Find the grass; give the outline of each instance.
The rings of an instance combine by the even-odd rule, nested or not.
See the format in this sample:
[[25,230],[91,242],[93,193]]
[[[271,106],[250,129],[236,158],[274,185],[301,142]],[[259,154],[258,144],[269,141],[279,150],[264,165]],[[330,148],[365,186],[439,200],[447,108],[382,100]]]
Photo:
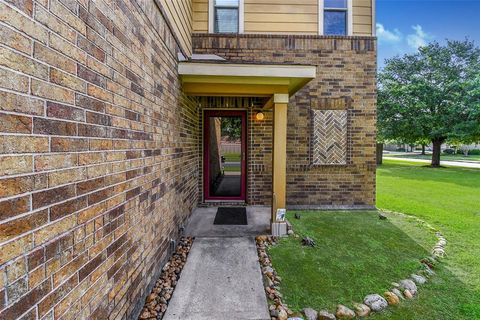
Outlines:
[[[443,154],[441,156],[441,160],[448,161],[456,161],[460,160],[465,161],[480,161],[480,155],[472,155],[466,156],[458,154],[453,155]],[[427,160],[431,160],[432,156],[431,154],[422,155],[420,154],[384,154],[384,157],[402,158],[421,159]]]
[[222,155],[225,157],[225,161],[228,162],[239,162],[241,157],[241,154],[239,153],[226,153]]
[[[415,259],[429,251],[432,244],[431,234],[415,224],[394,215],[385,222],[378,220],[372,212],[356,213],[303,211],[301,220],[289,219],[298,233],[315,237],[318,247],[313,249],[300,247],[298,239],[290,238],[282,240],[280,245],[271,249],[273,264],[282,277],[282,290],[287,304],[296,310],[308,306],[319,309],[326,308],[333,310],[336,303],[351,305],[351,301],[360,301],[365,294],[371,291],[382,293],[391,281],[407,276],[417,268]],[[444,168],[434,169],[413,163],[387,160],[377,171],[377,207],[406,213],[420,218],[442,231],[449,241],[447,248],[448,256],[436,271],[438,275],[422,287],[417,298],[401,304],[373,317],[375,319],[480,319],[480,170],[463,168]]]
[[444,168],[434,169],[425,167],[420,164],[406,163],[394,161],[386,161],[377,171],[377,207],[398,211],[417,216],[438,228],[443,232],[449,241],[447,248],[448,257],[441,266],[437,277],[421,291],[420,299],[413,302],[411,307],[407,306],[400,307],[399,313],[385,318],[406,319],[480,319],[480,170],[463,168]]
[[301,220],[293,219],[290,212],[288,217],[298,235],[312,237],[317,243],[315,248],[305,247],[300,244],[300,238],[291,237],[281,240],[281,244],[270,249],[270,253],[274,267],[282,278],[282,292],[289,306],[297,311],[307,306],[319,309],[327,308],[334,311],[338,302],[350,306],[354,301],[361,302],[365,295],[376,292],[382,293],[391,287],[390,282],[403,279],[421,267],[419,260],[428,255],[428,247],[432,247],[435,242],[434,235],[413,224],[409,226],[409,230],[423,237],[426,248],[422,247],[401,230],[398,225],[406,226],[412,223],[394,214],[389,220],[379,220],[377,212],[373,211],[351,212],[330,212],[306,211],[301,213]]
[[[240,162],[241,160],[241,154],[239,153],[226,153],[222,155],[225,157],[225,161],[228,162]],[[240,165],[236,166],[224,166],[224,171],[227,172],[240,172],[241,170]]]
[[224,169],[225,172],[240,172],[241,170],[240,166],[225,166]]

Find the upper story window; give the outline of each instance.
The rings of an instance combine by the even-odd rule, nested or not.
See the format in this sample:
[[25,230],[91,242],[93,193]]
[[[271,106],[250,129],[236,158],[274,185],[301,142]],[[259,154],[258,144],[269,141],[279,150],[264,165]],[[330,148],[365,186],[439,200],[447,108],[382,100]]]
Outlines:
[[347,35],[347,29],[348,9],[347,0],[324,0],[324,35]]
[[239,33],[239,0],[214,0],[214,33]]

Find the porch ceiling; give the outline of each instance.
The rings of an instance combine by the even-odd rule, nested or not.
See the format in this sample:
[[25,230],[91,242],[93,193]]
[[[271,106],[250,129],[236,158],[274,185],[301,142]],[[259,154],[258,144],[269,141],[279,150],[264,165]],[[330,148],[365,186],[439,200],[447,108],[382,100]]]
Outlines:
[[316,66],[292,65],[268,65],[246,64],[210,63],[186,62],[180,62],[178,69],[181,78],[184,92],[188,95],[203,96],[271,96],[279,93],[292,95],[316,76]]

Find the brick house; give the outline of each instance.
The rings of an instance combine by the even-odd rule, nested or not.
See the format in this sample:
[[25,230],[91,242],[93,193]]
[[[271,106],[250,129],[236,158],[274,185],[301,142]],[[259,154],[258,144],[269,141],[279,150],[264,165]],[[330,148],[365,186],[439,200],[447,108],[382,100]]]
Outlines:
[[[170,252],[170,238],[175,240],[194,207],[227,203],[272,206],[272,222],[278,208],[363,208],[375,205],[375,74],[376,70],[375,7],[374,0],[177,0],[0,0],[0,319],[126,319],[137,316],[144,297]],[[241,152],[220,154],[224,125],[236,124]],[[221,193],[219,187],[228,177],[236,189]]]

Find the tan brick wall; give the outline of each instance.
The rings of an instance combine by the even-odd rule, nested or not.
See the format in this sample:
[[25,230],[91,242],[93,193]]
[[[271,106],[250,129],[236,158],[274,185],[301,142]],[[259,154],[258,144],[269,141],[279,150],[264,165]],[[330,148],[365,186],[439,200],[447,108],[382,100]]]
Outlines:
[[177,72],[177,45],[154,1],[96,0],[7,0],[0,3],[0,318],[124,319],[133,315],[167,254],[170,239],[178,236],[178,226],[184,222],[197,202],[198,150],[198,115],[195,103],[181,95]]
[[[332,37],[310,36],[252,35],[217,35],[195,34],[193,38],[194,52],[216,54],[237,63],[282,64],[280,63],[317,65],[317,77],[291,98],[288,110],[287,154],[287,207],[332,207],[375,206],[375,154],[376,88],[375,84],[376,62],[376,40],[371,37]],[[312,165],[311,157],[311,109],[327,109],[348,110],[347,165]],[[250,204],[271,204],[271,113],[267,112],[267,120],[261,125],[251,121],[253,128],[258,125],[258,130],[250,128],[250,139],[255,140],[250,144],[248,189]]]

